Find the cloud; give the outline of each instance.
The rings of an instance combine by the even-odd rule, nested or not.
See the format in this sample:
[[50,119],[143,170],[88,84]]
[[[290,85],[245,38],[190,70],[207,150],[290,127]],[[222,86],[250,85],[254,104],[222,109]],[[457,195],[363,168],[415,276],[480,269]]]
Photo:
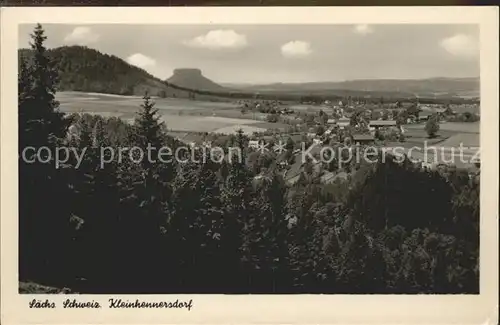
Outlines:
[[440,45],[445,50],[450,54],[458,57],[469,58],[474,57],[478,54],[479,50],[479,45],[477,41],[469,36],[462,34],[458,34],[441,40]]
[[246,36],[242,34],[239,34],[233,30],[211,30],[207,34],[198,36],[190,40],[184,41],[183,43],[188,46],[199,48],[204,48],[212,50],[233,49],[240,49],[246,47],[248,43]]
[[292,41],[282,45],[281,48],[281,52],[284,57],[289,58],[302,58],[307,56],[311,54],[312,53],[312,49],[310,43],[303,41],[299,41],[295,40],[297,41]]
[[149,67],[154,66],[156,65],[156,61],[154,59],[140,53],[136,53],[134,54],[129,56],[126,60],[129,64],[136,66],[140,68],[145,69]]
[[71,33],[67,34],[63,41],[66,43],[82,45],[83,45],[95,42],[99,39],[100,36],[92,31],[91,28],[87,27],[79,26],[80,27],[75,27]]
[[359,24],[354,27],[354,31],[359,34],[363,35],[367,35],[368,34],[373,33],[373,29],[371,26],[364,24]]

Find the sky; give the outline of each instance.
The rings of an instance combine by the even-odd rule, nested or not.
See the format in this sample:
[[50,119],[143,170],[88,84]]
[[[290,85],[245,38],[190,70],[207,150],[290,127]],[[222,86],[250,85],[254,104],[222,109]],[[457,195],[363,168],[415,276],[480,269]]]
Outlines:
[[[419,79],[433,77],[479,77],[479,29],[477,25],[319,25],[124,25],[117,24],[97,25],[81,25],[49,24],[44,26],[47,38],[46,44],[49,48],[67,45],[83,45],[120,58],[147,71],[158,78],[165,79],[172,75],[174,68],[199,68],[206,77],[220,83],[235,83],[262,84],[284,82],[338,81],[360,79]],[[19,25],[19,48],[29,47],[29,37],[34,25]]]

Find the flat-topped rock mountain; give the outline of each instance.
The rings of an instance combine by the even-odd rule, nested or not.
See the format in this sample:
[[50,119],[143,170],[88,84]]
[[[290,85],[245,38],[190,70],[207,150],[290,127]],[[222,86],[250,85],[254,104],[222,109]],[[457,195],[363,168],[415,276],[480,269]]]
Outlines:
[[176,85],[182,87],[191,89],[211,91],[220,91],[225,89],[224,87],[205,77],[200,69],[192,68],[180,68],[174,70],[172,76],[166,80],[168,83]]

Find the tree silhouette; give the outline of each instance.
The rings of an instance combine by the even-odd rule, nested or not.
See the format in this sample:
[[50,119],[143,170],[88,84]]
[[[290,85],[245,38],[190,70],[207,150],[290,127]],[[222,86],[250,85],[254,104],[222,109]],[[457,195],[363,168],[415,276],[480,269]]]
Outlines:
[[440,129],[439,122],[437,115],[431,115],[425,125],[425,130],[430,138],[432,138],[436,137],[437,133],[439,130]]
[[[60,283],[65,283],[70,275],[64,273],[60,266],[69,253],[70,228],[69,193],[64,180],[66,173],[65,168],[56,169],[53,154],[57,145],[61,143],[70,121],[64,118],[63,114],[58,111],[58,103],[54,98],[58,73],[53,69],[51,61],[47,58],[44,43],[46,39],[43,29],[39,23],[31,36],[31,48],[35,52],[31,62],[22,61],[18,79],[19,145],[19,222],[20,278],[40,277],[48,279],[58,279]],[[31,147],[31,152],[25,151]],[[35,152],[40,152],[36,157]]]

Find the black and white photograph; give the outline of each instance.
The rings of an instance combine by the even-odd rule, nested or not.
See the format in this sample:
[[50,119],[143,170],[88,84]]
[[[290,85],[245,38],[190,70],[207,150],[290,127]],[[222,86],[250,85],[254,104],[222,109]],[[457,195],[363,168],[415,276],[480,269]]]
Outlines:
[[[47,19],[17,25],[17,111],[9,106],[17,121],[17,189],[13,196],[17,211],[17,252],[17,294],[30,297],[29,308],[51,308],[50,295],[69,295],[58,308],[146,308],[159,306],[133,295],[272,295],[281,297],[315,295],[480,295],[483,272],[480,250],[484,227],[481,183],[498,180],[498,174],[481,175],[485,156],[483,138],[485,109],[499,109],[483,105],[480,24],[467,23],[368,23],[236,24],[86,23],[49,23]],[[99,307],[78,299],[87,295],[106,295]],[[178,308],[193,309],[193,300],[178,298]]]

